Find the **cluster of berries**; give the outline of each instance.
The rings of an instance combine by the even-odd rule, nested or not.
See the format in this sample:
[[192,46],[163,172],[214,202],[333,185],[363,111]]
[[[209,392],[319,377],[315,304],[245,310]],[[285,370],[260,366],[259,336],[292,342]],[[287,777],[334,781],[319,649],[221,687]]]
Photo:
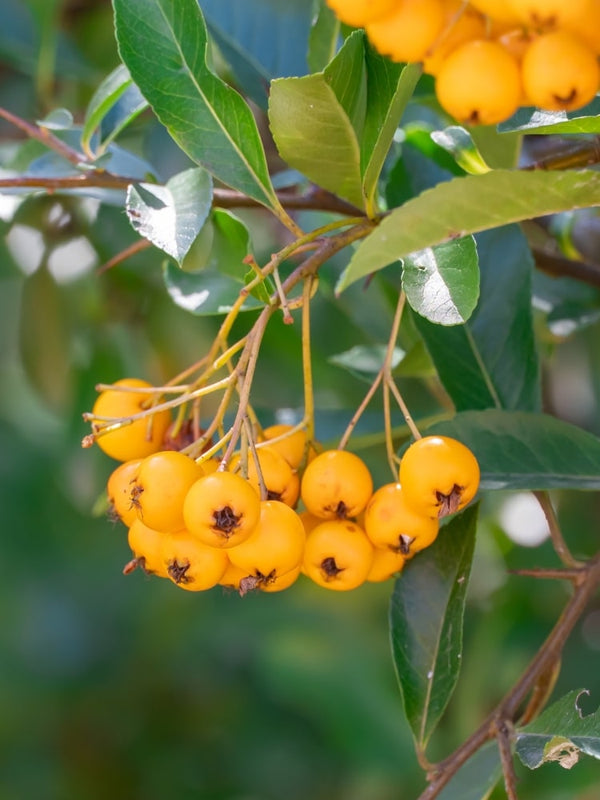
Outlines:
[[349,25],[365,28],[368,38],[378,51],[397,62],[422,62],[425,71],[435,76],[437,97],[441,105],[450,115],[467,124],[495,124],[508,118],[521,106],[534,106],[548,111],[575,110],[589,103],[597,93],[600,83],[600,0],[384,0],[326,0],[341,21]]
[[[430,545],[438,534],[440,518],[463,508],[474,497],[479,485],[479,466],[472,452],[458,441],[445,437],[424,437],[411,444],[401,461],[398,483],[390,483],[373,492],[373,480],[367,467],[357,455],[342,449],[317,453],[307,442],[305,432],[279,424],[264,429],[255,447],[249,448],[243,476],[241,454],[234,455],[225,471],[215,458],[196,461],[177,449],[165,449],[171,419],[168,410],[157,410],[150,419],[138,416],[152,389],[143,381],[128,378],[118,383],[129,391],[105,390],[98,397],[91,416],[98,418],[134,416],[130,423],[108,431],[98,438],[100,448],[123,463],[112,472],[106,488],[113,513],[129,528],[128,541],[134,557],[124,570],[128,572],[139,566],[149,573],[168,578],[184,589],[201,592],[218,584],[245,593],[254,589],[270,592],[286,589],[303,573],[324,588],[342,591],[356,588],[366,581],[380,582],[400,573],[406,560]],[[305,510],[295,511],[300,500]]]

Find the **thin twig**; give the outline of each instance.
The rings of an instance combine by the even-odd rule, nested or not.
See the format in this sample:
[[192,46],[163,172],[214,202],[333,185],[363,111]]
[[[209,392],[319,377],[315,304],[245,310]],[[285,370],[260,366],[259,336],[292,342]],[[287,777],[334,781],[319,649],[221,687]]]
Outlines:
[[534,491],[533,493],[543,511],[547,521],[553,546],[555,551],[563,564],[569,568],[576,568],[582,566],[582,563],[577,561],[572,555],[564,539],[555,511],[547,491]]
[[96,271],[98,275],[102,274],[136,254],[150,248],[152,245],[150,241],[141,237],[140,239],[117,254],[107,261],[101,266]]
[[508,800],[518,800],[516,787],[517,779],[515,771],[511,746],[511,728],[506,720],[498,720],[496,727],[496,737],[500,754],[501,761],[504,780]]
[[538,579],[552,579],[567,580],[571,582],[579,582],[582,572],[581,568],[573,569],[556,569],[532,568],[530,569],[514,569],[508,570],[509,574],[526,577],[530,577]]
[[63,157],[70,162],[76,165],[88,162],[85,154],[79,152],[65,143],[57,137],[47,128],[29,122],[5,109],[0,106],[0,116],[24,132],[30,138],[36,139]]

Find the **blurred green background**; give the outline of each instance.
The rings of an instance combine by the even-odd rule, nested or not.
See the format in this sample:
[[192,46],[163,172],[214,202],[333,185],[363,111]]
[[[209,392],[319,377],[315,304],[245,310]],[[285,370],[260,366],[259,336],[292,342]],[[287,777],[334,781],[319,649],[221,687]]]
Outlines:
[[[329,593],[302,581],[283,594],[240,597],[217,589],[199,596],[136,573],[126,578],[120,573],[129,556],[124,530],[96,512],[113,462],[96,449],[81,450],[82,412],[92,407],[96,382],[134,375],[161,382],[197,358],[211,340],[218,320],[192,317],[172,304],[162,285],[160,253],[151,249],[101,276],[97,267],[137,239],[121,208],[74,197],[0,195],[0,593],[0,800],[157,800],[173,796],[211,800],[413,800],[424,785],[403,715],[388,644],[387,611],[391,585],[370,585],[348,594]],[[550,546],[516,547],[501,526],[503,496],[485,497],[466,618],[464,666],[457,692],[431,750],[439,758],[458,745],[509,687],[545,637],[568,597],[564,585],[510,576],[506,569],[554,564]],[[3,0],[0,9],[0,105],[32,121],[63,105],[79,116],[100,80],[118,63],[109,1]],[[384,343],[393,305],[383,282],[349,291],[336,305],[326,275],[313,313],[319,436],[327,442],[342,430],[365,391],[365,384],[327,360],[358,343]],[[599,434],[598,324],[559,341],[546,333],[541,319],[548,407]],[[254,398],[265,424],[284,408],[295,414],[302,402],[298,328],[275,321],[266,338]],[[600,699],[600,601],[595,601],[568,644],[556,696],[579,687],[591,689],[590,711]],[[520,797],[550,800],[597,800],[600,784],[598,764],[588,758],[568,774],[555,764],[528,774],[518,766]],[[589,555],[598,548],[599,499],[594,493],[557,496],[566,535],[576,554]],[[187,163],[147,115],[122,137],[125,145],[159,166],[164,179]],[[0,163],[17,171],[29,158],[15,129],[0,122]],[[403,386],[422,418],[435,408],[435,398],[416,380]],[[381,446],[362,449],[378,483],[389,480]],[[271,230],[260,239],[264,218],[247,213],[258,247],[269,248]],[[364,421],[363,434],[382,429],[377,407]]]

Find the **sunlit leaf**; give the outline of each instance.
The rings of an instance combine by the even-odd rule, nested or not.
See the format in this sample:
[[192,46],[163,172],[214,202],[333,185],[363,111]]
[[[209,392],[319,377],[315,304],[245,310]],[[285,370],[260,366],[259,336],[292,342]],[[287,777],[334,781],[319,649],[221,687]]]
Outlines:
[[511,118],[498,126],[500,132],[523,131],[534,134],[591,134],[600,133],[600,98],[596,97],[591,103],[574,111],[547,111],[531,107],[520,108]]
[[[241,284],[225,274],[211,270],[202,270],[195,272],[184,272],[172,263],[168,261],[163,268],[163,276],[168,293],[175,304],[187,311],[198,316],[207,315],[224,314],[228,312],[239,296]],[[250,295],[244,305],[243,310],[249,310],[263,305]]]
[[468,131],[460,126],[451,126],[443,130],[431,132],[431,138],[435,143],[449,152],[455,159],[459,166],[469,174],[482,174],[490,171],[490,167],[486,163]]

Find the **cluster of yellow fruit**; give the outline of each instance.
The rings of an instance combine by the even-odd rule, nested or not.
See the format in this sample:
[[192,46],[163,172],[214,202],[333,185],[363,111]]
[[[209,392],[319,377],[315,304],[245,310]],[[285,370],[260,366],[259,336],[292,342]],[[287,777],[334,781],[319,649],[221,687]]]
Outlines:
[[[149,573],[168,578],[184,590],[204,591],[218,584],[245,593],[254,589],[270,592],[282,590],[294,583],[301,572],[325,588],[342,591],[356,588],[366,581],[380,582],[400,573],[406,560],[433,543],[438,533],[440,518],[463,508],[474,497],[479,485],[479,466],[473,453],[461,443],[448,437],[424,437],[411,444],[401,461],[398,483],[390,483],[373,492],[373,480],[367,467],[357,455],[344,450],[328,450],[317,454],[307,443],[305,432],[279,424],[263,430],[255,448],[249,448],[245,476],[241,476],[241,454],[235,454],[225,470],[215,459],[194,460],[181,451],[163,448],[170,426],[169,410],[156,410],[149,429],[147,418],[140,417],[97,438],[100,448],[123,463],[109,476],[107,491],[112,512],[129,528],[128,541],[134,557],[124,570],[128,572],[139,566]],[[117,382],[128,391],[107,389],[98,396],[92,418],[122,418],[136,414],[148,400],[149,385],[133,378]],[[305,510],[295,511],[300,500]]]
[[548,111],[575,110],[594,99],[600,85],[600,0],[389,0],[326,0],[342,22],[353,26],[365,28],[368,38],[378,51],[397,62],[422,62],[425,71],[435,76],[437,97],[442,107],[458,120],[468,124],[495,124],[508,118],[521,106],[535,106]]

